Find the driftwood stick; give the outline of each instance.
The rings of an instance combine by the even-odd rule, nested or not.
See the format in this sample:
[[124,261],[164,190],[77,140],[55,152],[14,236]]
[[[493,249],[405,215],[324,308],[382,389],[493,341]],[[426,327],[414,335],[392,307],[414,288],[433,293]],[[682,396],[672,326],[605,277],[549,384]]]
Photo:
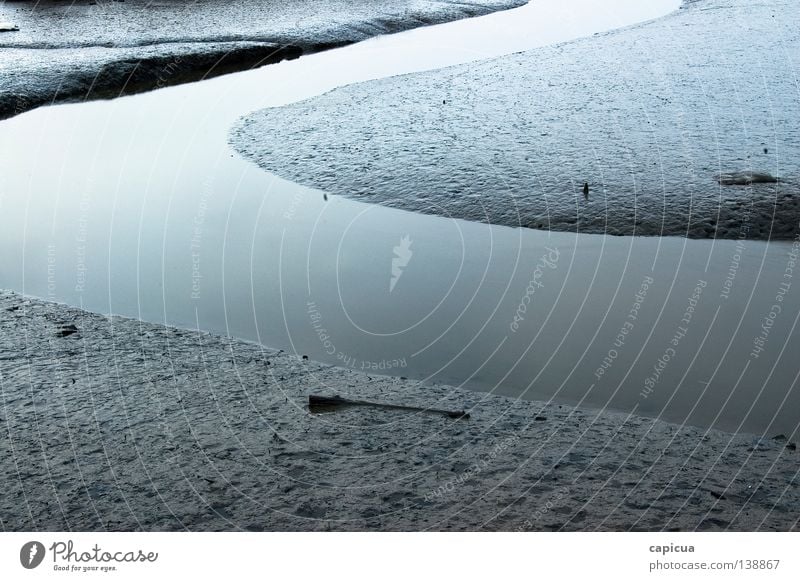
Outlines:
[[373,402],[358,400],[351,400],[336,396],[329,397],[327,396],[309,395],[309,411],[313,413],[319,413],[332,412],[344,407],[353,406],[367,406],[388,409],[425,412],[443,415],[455,419],[468,419],[470,414],[462,410],[455,411],[430,408]]

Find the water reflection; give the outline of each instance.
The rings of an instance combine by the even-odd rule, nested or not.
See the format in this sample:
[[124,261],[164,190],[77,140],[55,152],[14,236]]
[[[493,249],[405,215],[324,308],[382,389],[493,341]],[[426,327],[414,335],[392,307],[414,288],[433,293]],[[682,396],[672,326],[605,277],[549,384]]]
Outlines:
[[796,248],[790,244],[645,238],[620,238],[527,231],[414,214],[352,202],[291,184],[240,159],[226,145],[228,126],[247,110],[304,98],[342,83],[476,57],[461,46],[433,57],[423,41],[427,31],[415,32],[211,81],[113,101],[39,109],[0,124],[1,286],[90,309],[231,334],[353,369],[455,384],[506,395],[574,402],[653,415],[680,422],[768,433],[793,431],[798,423],[796,324],[800,305],[791,283]]

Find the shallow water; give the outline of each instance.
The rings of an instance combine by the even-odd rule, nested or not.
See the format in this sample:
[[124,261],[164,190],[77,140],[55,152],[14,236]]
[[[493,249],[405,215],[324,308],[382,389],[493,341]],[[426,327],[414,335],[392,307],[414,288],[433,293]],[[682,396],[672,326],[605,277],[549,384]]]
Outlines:
[[[403,33],[245,73],[110,101],[39,109],[0,123],[0,197],[0,286],[99,312],[111,312],[169,324],[227,333],[347,367],[459,385],[513,396],[574,402],[663,417],[672,421],[764,433],[793,432],[798,424],[796,327],[800,307],[797,288],[783,289],[791,244],[745,243],[595,236],[535,232],[426,216],[352,202],[288,183],[240,159],[227,146],[228,127],[245,112],[309,97],[343,84],[455,63],[567,39],[665,13],[678,3],[666,1],[649,3],[621,2],[621,12],[591,12],[591,2],[539,2],[514,11]],[[686,316],[697,281],[705,283],[689,320]],[[762,352],[753,349],[767,328]]]

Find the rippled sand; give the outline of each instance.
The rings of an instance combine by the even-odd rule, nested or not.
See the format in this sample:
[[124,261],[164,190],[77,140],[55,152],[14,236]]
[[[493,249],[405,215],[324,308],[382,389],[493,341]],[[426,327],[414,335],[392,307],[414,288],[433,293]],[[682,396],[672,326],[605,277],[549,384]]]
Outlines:
[[33,2],[7,2],[0,4],[0,21],[11,21],[20,30],[0,33],[0,119],[15,115],[42,104],[110,97],[186,82],[252,67],[358,41],[376,35],[483,14],[524,4],[524,0],[463,0],[457,3],[433,0],[428,2],[369,0],[237,0],[226,2],[195,0],[189,3],[180,0],[79,3],[48,0]]
[[[781,437],[762,440],[620,414],[505,398],[329,367],[241,341],[118,318],[113,319],[4,292],[0,296],[0,386],[2,390],[0,456],[0,523],[4,530],[546,530],[788,530],[797,528],[800,460],[795,444]],[[457,421],[436,415],[359,407],[332,414],[312,415],[305,409],[308,393],[339,394],[352,398],[470,411],[471,419]]]
[[[703,238],[793,239],[800,219],[800,141],[796,63],[800,61],[800,12],[792,0],[772,0],[756,4],[743,0],[690,0],[679,11],[661,19],[584,39],[475,63],[348,86],[313,99],[251,114],[234,128],[231,141],[238,151],[264,168],[292,181],[363,201],[414,211],[516,227],[624,235],[673,235]],[[723,186],[717,177],[738,172],[762,173],[777,177],[779,182]]]

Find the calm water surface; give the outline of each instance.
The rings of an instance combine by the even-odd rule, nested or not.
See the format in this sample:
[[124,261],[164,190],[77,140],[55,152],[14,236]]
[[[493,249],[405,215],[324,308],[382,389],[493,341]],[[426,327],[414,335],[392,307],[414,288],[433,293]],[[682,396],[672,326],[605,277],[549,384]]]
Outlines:
[[289,183],[238,158],[226,144],[229,125],[248,111],[307,98],[347,83],[454,64],[578,37],[668,13],[678,2],[620,2],[614,11],[600,10],[590,2],[538,2],[521,9],[395,35],[245,73],[110,101],[42,108],[0,123],[0,286],[96,311],[230,334],[342,366],[529,398],[574,402],[662,417],[672,421],[768,434],[794,432],[798,424],[798,398],[800,283],[793,284],[795,247],[787,243],[693,241],[677,238],[622,238],[520,230],[414,214],[349,201]]

